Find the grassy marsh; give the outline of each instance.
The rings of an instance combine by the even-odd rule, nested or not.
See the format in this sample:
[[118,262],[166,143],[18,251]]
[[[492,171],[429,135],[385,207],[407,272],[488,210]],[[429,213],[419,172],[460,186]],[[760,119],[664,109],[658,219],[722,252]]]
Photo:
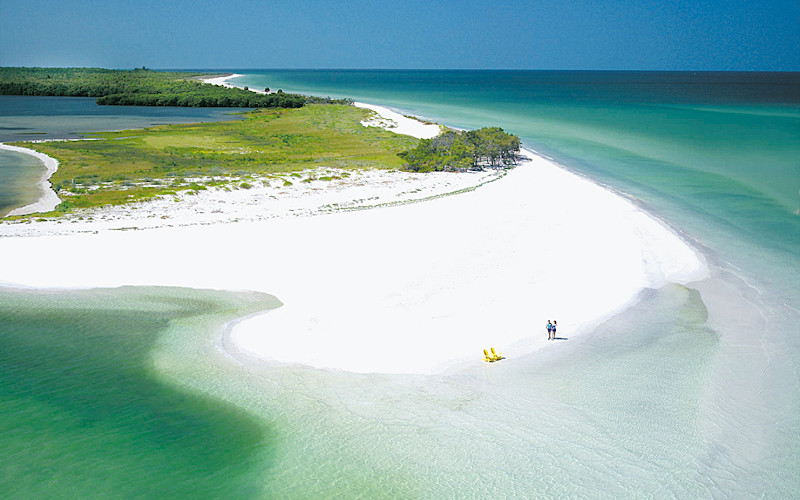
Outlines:
[[360,122],[371,112],[347,105],[308,105],[298,109],[263,109],[245,113],[243,120],[222,122],[161,126],[145,129],[91,134],[94,140],[58,142],[16,143],[56,158],[61,165],[49,180],[63,202],[53,215],[73,209],[122,204],[170,194],[185,190],[199,190],[234,182],[240,185],[243,177],[290,173],[317,167],[344,169],[379,168],[402,168],[404,161],[396,154],[417,145],[418,140],[372,127],[363,127]]

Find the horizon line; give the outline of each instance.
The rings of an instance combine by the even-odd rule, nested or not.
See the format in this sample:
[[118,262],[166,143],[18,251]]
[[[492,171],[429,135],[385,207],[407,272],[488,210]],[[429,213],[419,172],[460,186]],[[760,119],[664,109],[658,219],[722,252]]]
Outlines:
[[147,66],[127,68],[118,67],[114,68],[98,66],[8,66],[2,65],[0,68],[32,68],[75,69],[99,69],[122,70],[133,70],[145,68],[154,71],[217,71],[221,72],[244,71],[427,71],[431,72],[442,71],[485,72],[585,72],[650,73],[800,73],[800,69],[796,70],[760,70],[756,69],[744,70],[701,69],[573,69],[533,68],[345,68],[327,67],[323,68],[297,67],[293,68],[279,67],[238,67],[167,67],[151,68]]

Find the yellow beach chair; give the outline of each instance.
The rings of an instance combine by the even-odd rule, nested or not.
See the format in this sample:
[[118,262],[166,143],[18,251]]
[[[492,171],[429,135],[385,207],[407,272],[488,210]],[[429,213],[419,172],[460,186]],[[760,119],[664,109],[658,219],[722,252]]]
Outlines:
[[485,348],[484,351],[484,356],[483,361],[488,362],[494,362],[503,358],[501,354],[496,352],[494,348],[491,348],[491,355]]

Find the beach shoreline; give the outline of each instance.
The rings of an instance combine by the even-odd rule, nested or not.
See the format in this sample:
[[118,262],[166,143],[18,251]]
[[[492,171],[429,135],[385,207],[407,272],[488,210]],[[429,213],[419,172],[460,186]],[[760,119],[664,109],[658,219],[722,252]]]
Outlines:
[[[228,82],[229,79],[240,77],[245,75],[233,73],[231,73],[224,75],[220,76],[216,76],[212,78],[205,78],[201,79],[202,83],[216,85],[228,88],[238,88],[238,87]],[[274,91],[270,92],[267,92],[263,90],[253,89],[248,88],[247,90],[251,91],[258,94],[263,94],[274,93]]]
[[230,79],[243,76],[244,75],[233,73],[225,73],[223,74],[215,75],[210,78],[198,77],[199,80],[203,83],[217,85],[229,88],[233,88],[234,86],[226,81]]
[[392,132],[405,135],[409,135],[421,139],[429,139],[438,135],[442,129],[440,125],[427,123],[402,115],[383,106],[379,106],[360,102],[353,102],[354,106],[372,111],[375,114],[373,118],[360,122],[365,126],[369,127],[371,126],[383,128]]

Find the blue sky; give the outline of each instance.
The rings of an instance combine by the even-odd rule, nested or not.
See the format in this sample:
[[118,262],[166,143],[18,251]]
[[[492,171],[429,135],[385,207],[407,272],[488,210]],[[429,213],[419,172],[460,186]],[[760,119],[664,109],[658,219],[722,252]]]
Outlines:
[[0,66],[75,66],[175,68],[387,68],[737,70],[800,71],[800,0],[661,0],[641,0],[443,1],[285,1],[135,0],[0,0]]

